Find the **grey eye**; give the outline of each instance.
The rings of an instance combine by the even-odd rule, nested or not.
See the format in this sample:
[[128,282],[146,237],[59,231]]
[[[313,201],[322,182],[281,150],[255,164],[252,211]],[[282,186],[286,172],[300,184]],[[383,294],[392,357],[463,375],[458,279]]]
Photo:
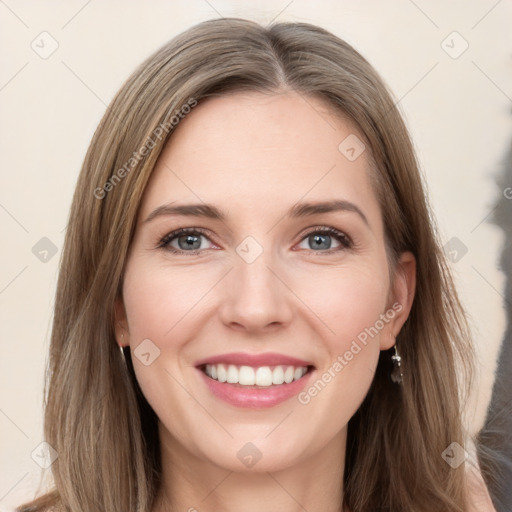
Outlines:
[[313,234],[308,236],[308,241],[310,242],[310,246],[314,249],[331,249],[332,238],[330,235],[320,234]]
[[201,239],[203,235],[186,234],[180,236],[175,239],[178,243],[178,249],[183,250],[196,250],[201,248]]

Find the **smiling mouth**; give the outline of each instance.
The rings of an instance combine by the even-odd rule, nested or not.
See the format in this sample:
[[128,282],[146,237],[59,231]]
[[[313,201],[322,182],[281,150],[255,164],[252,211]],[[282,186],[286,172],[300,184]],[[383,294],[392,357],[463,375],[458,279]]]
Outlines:
[[301,366],[283,365],[254,367],[242,365],[224,364],[206,364],[199,367],[209,378],[216,381],[233,385],[239,387],[261,389],[289,384],[302,378],[307,374],[313,371],[314,367],[310,365],[306,366]]

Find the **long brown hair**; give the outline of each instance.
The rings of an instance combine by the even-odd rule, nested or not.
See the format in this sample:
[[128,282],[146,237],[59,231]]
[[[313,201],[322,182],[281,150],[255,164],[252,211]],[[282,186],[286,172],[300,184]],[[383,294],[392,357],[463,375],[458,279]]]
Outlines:
[[441,456],[452,441],[464,446],[465,435],[462,419],[462,400],[471,367],[471,346],[463,312],[436,234],[416,158],[407,130],[391,94],[370,64],[351,46],[320,27],[302,23],[278,23],[265,28],[249,20],[230,18],[205,21],[177,36],[138,67],[112,101],[94,135],[81,170],[73,200],[60,267],[45,393],[45,438],[59,455],[52,466],[55,490],[18,509],[23,512],[42,510],[53,504],[72,511],[117,511],[150,512],[158,488],[161,468],[156,416],[143,397],[135,377],[129,350],[125,350],[126,365],[114,336],[114,303],[121,293],[124,268],[142,195],[161,150],[171,134],[185,106],[229,91],[296,92],[304,96],[318,96],[355,122],[371,151],[371,169],[383,216],[390,263],[394,263],[401,252],[411,250],[417,261],[416,294],[411,313],[398,337],[405,377],[401,387],[390,381],[390,352],[383,350],[369,394],[349,424],[344,489],[345,505],[353,512],[451,512],[467,510],[464,464],[454,469]]

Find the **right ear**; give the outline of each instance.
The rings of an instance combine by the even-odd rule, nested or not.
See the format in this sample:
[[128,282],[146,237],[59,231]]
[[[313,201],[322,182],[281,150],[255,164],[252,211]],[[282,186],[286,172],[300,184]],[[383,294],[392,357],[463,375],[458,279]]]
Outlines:
[[120,295],[116,300],[114,306],[115,333],[116,341],[119,346],[124,347],[129,345],[129,336],[128,325],[126,316],[126,312],[123,301]]

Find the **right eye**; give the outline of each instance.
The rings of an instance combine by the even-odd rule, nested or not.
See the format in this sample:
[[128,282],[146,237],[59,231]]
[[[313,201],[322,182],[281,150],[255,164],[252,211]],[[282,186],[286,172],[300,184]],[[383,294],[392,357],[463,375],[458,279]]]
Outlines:
[[164,236],[160,241],[158,247],[169,250],[170,252],[184,254],[184,253],[197,254],[206,248],[201,248],[201,238],[209,240],[204,231],[198,228],[181,228]]

